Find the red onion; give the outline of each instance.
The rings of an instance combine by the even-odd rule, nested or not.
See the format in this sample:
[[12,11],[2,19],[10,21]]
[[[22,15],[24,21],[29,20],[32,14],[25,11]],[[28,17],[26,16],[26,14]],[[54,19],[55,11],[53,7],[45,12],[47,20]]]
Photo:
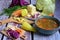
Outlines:
[[16,39],[18,38],[20,34],[18,32],[11,29],[10,29],[6,31],[8,32],[7,33],[12,37]]
[[29,3],[24,0],[12,0],[12,2],[10,6],[11,7],[18,5],[23,6],[25,6],[29,4]]

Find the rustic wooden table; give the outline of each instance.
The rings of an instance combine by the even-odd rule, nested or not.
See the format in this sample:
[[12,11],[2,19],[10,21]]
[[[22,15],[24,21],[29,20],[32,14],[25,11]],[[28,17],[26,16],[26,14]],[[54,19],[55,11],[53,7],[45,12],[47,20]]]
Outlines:
[[[56,33],[50,36],[43,36],[36,33],[26,32],[27,38],[28,36],[27,40],[60,40],[60,35],[58,30]],[[9,0],[0,0],[0,14],[4,8],[8,8],[9,3],[8,5],[7,1]],[[12,40],[2,34],[0,34],[0,40]],[[5,15],[1,15],[3,16],[0,16],[0,20],[3,20],[8,18],[9,17]],[[0,26],[0,31],[4,29],[7,25],[8,24],[3,24],[5,25]],[[35,0],[31,0],[31,3],[34,4],[37,2]],[[58,20],[60,17],[60,16],[54,15],[56,16],[54,17],[59,17]],[[20,38],[17,40],[22,40]],[[59,7],[58,9],[60,10]],[[10,24],[12,23],[7,23]],[[59,15],[59,13],[57,14]],[[2,3],[2,4],[1,5],[1,3]],[[56,12],[55,13],[56,15]]]

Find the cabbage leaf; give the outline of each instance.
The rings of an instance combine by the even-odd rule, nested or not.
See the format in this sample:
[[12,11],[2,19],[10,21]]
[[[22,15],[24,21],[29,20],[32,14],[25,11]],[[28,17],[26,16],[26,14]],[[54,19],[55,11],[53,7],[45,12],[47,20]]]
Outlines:
[[45,15],[49,15],[50,13],[54,13],[55,7],[55,0],[37,0],[36,4],[36,8],[39,10],[42,10],[42,13],[40,14]]

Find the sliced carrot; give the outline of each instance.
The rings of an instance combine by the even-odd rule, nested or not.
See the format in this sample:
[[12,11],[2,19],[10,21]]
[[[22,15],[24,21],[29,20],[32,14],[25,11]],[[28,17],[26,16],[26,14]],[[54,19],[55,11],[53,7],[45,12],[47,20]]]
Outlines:
[[43,18],[42,21],[45,22],[48,20],[45,18]]
[[46,30],[52,30],[52,28],[46,28]]
[[55,24],[54,23],[54,27],[57,27],[59,25]]
[[23,10],[17,10],[13,12],[12,15],[15,16],[20,16],[21,15],[21,11]]
[[52,13],[50,13],[49,16],[54,16],[54,14]]
[[17,32],[21,34],[19,35],[22,35],[26,32],[22,29],[16,29]]
[[20,35],[21,31],[21,30],[18,29],[16,30]]

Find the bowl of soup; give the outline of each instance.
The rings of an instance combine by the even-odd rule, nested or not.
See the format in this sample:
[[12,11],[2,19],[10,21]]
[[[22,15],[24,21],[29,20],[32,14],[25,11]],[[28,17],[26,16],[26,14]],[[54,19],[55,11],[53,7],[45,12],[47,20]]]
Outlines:
[[50,16],[41,16],[35,20],[35,27],[37,30],[38,31],[43,34],[50,35],[55,33],[55,31],[56,33],[59,28],[59,24],[60,24],[58,19]]

